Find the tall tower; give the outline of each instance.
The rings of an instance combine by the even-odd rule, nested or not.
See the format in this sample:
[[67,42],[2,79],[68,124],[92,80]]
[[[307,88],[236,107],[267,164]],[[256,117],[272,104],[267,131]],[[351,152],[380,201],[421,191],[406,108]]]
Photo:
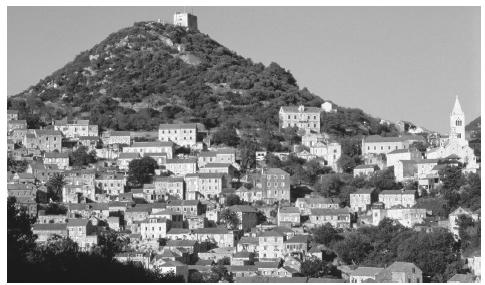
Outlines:
[[179,26],[185,27],[187,29],[193,31],[198,31],[197,16],[194,15],[189,13],[183,12],[184,13],[176,12],[174,15],[174,25]]
[[465,137],[465,116],[461,108],[461,106],[458,99],[458,96],[456,96],[455,103],[452,111],[450,117],[450,133],[449,137],[450,141],[456,141],[462,146],[463,146],[467,144]]

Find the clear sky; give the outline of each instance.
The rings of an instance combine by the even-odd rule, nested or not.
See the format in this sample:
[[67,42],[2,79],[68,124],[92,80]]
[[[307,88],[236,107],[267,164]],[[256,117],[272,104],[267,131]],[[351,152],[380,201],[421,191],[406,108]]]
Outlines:
[[[453,105],[455,96],[459,95],[460,101],[468,122],[480,115],[480,7],[192,7],[186,11],[193,11],[198,17],[199,29],[230,49],[257,62],[269,63],[273,60],[292,72],[301,88],[306,87],[312,92],[341,106],[362,108],[367,113],[389,120],[410,120],[421,126],[443,132],[448,132],[448,117]],[[90,48],[110,34],[137,21],[161,19],[171,23],[174,11],[183,11],[184,7],[8,7],[8,80],[8,95],[17,94],[64,65],[82,51]]]

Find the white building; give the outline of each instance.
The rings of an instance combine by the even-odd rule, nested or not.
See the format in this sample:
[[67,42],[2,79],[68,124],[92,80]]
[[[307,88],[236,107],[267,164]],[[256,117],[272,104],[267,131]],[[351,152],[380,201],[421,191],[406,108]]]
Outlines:
[[461,108],[458,97],[456,97],[455,103],[452,111],[450,115],[450,132],[448,141],[442,146],[432,149],[427,152],[427,159],[434,159],[445,158],[453,154],[459,157],[461,162],[466,165],[466,171],[474,172],[479,168],[474,153],[473,149],[469,147],[468,142],[465,137],[465,115]]
[[123,147],[123,153],[137,153],[141,156],[144,156],[145,153],[166,153],[169,160],[173,157],[174,147],[173,143],[168,141],[153,141],[151,142],[133,142],[132,146]]
[[188,30],[197,31],[198,29],[197,16],[193,15],[194,14],[177,12],[174,15],[173,25],[180,26],[187,28]]
[[399,205],[405,207],[411,207],[415,205],[415,200],[416,190],[384,190],[378,194],[378,198],[379,197],[378,201],[384,203],[386,209],[392,208],[393,206],[397,206]]
[[280,128],[296,127],[307,132],[307,133],[312,132],[320,133],[320,115],[321,109],[314,107],[306,107],[301,105],[297,107],[295,106],[281,106],[279,113],[279,122]]
[[188,147],[192,147],[196,145],[197,137],[197,124],[193,123],[187,124],[161,124],[159,127],[159,137],[158,135],[159,140],[167,142],[169,141],[181,146]]
[[54,122],[54,130],[61,131],[64,136],[68,138],[76,138],[82,136],[98,136],[98,125],[89,125],[89,120],[75,120],[71,121],[65,120],[59,120]]

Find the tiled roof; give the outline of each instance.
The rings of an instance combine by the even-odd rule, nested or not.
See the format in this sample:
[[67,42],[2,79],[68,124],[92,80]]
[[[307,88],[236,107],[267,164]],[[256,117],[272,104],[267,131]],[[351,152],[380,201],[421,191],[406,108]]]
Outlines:
[[46,129],[41,129],[43,130],[37,129],[36,128],[35,132],[37,136],[62,136],[62,132],[54,130]]
[[384,190],[380,192],[379,195],[395,195],[399,194],[408,195],[415,195],[416,191],[417,190]]
[[350,195],[355,194],[372,194],[373,191],[374,193],[374,189],[361,188],[359,189],[355,192]]
[[405,272],[412,273],[412,270],[417,267],[415,264],[408,262],[399,262],[397,261],[393,263],[390,266],[385,269],[392,272]]
[[198,241],[192,240],[168,240],[166,246],[171,247],[179,247],[194,246],[197,242]]
[[292,214],[290,213],[296,214],[300,214],[300,212],[299,208],[295,207],[284,207],[286,208],[281,208],[279,209],[279,213],[284,214]]
[[223,168],[229,167],[232,165],[229,163],[208,163],[202,168],[220,168],[225,167]]
[[350,276],[375,276],[384,270],[384,268],[374,267],[365,267],[361,266],[363,267],[358,267],[358,268],[350,272]]
[[193,123],[180,123],[176,124],[161,124],[159,125],[159,129],[195,129],[197,126],[197,124]]
[[308,241],[309,236],[305,235],[296,235],[286,241],[284,242],[287,243],[307,243]]
[[173,143],[172,142],[162,141],[156,140],[158,141],[140,142],[132,142],[134,143],[130,146],[133,147],[172,147],[173,145]]
[[68,153],[56,152],[49,152],[45,153],[44,157],[47,158],[69,158],[69,157]]
[[272,230],[273,231],[268,231],[262,232],[258,234],[258,237],[282,237],[284,236],[280,233]]
[[192,231],[196,234],[230,234],[230,231],[224,228],[198,228],[200,229],[195,229]]
[[259,269],[260,268],[278,268],[279,264],[279,261],[275,261],[277,262],[255,262],[255,266]]
[[80,219],[68,219],[67,226],[70,227],[75,227],[86,226],[88,224],[89,220],[88,219],[84,219],[78,218]]
[[119,136],[130,136],[130,131],[113,131],[110,133],[110,137]]
[[33,224],[33,230],[42,231],[56,231],[67,230],[67,224],[63,223],[49,223],[45,224]]
[[199,204],[201,202],[198,200],[172,200],[168,202],[167,207],[174,206],[195,206]]
[[311,209],[311,215],[323,216],[330,215],[345,215],[350,213],[350,211],[348,207],[344,208],[334,209]]
[[119,154],[118,159],[136,159],[140,158],[140,157],[139,153],[128,153],[124,152]]
[[224,175],[223,173],[189,173],[188,175],[187,173],[185,177],[198,177],[201,179],[221,179],[225,176]]
[[197,159],[195,158],[188,158],[184,159],[168,159],[166,160],[166,164],[184,163],[197,163]]
[[[299,108],[299,106],[282,106],[281,108],[283,112],[290,113],[300,113]],[[303,113],[320,113],[322,110],[320,108],[316,107],[304,107]]]
[[235,212],[240,212],[249,213],[247,212],[257,213],[257,209],[249,205],[234,205],[228,208]]

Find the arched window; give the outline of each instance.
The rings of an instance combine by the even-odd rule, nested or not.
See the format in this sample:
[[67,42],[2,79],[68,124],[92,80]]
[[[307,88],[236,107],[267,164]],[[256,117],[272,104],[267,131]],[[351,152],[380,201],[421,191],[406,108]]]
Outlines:
[[457,120],[456,122],[456,126],[462,126],[462,121],[461,120]]

